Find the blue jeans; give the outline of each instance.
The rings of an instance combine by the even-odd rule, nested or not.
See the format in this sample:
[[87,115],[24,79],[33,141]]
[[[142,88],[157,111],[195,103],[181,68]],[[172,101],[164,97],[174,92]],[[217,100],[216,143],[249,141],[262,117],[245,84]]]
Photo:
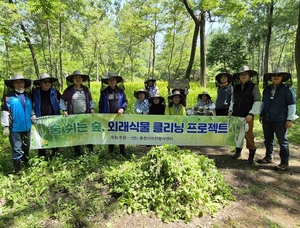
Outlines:
[[13,160],[17,160],[22,158],[24,152],[25,155],[28,155],[29,150],[30,146],[30,131],[26,131],[28,132],[11,132],[9,138],[10,143],[12,148],[12,154]]
[[279,154],[281,159],[281,163],[288,164],[289,162],[289,154],[290,154],[289,150],[289,146],[287,136],[287,129],[285,126],[286,121],[275,122],[271,122],[263,121],[262,125],[263,129],[266,151],[266,157],[273,157],[274,139],[274,132],[278,140],[280,148],[280,152]]

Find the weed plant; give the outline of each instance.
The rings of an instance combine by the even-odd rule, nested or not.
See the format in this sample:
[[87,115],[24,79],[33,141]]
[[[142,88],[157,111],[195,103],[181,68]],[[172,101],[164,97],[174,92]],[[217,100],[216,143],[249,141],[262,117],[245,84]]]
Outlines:
[[155,212],[157,216],[166,222],[182,219],[189,222],[195,215],[200,217],[207,213],[214,215],[221,206],[233,199],[230,188],[224,181],[222,176],[217,169],[213,161],[202,155],[196,155],[187,150],[181,150],[176,146],[164,145],[162,146],[153,148],[150,152],[139,161],[129,161],[116,167],[107,167],[104,169],[105,183],[109,184],[111,189],[111,193],[120,195],[119,202],[127,207],[129,213],[139,211],[145,214],[151,211]]

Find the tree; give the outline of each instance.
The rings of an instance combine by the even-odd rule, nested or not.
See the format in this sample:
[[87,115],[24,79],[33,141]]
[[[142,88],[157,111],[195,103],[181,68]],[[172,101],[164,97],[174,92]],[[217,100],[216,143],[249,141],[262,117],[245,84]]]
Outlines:
[[300,60],[299,62],[300,58],[300,2],[299,0],[298,9],[298,23],[296,35],[295,46],[295,63],[296,67],[297,81],[297,89],[296,93],[298,98],[300,97]]
[[218,33],[213,35],[210,41],[208,48],[207,58],[207,62],[209,66],[219,66],[218,71],[221,72],[233,72],[238,70],[240,66],[247,64],[247,55],[245,52],[245,47],[242,40],[238,39],[230,34],[228,33]]

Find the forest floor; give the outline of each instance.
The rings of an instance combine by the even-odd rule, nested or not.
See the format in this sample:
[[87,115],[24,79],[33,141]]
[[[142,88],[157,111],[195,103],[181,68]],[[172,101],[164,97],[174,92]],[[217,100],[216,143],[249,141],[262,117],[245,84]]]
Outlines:
[[[129,214],[111,215],[101,221],[102,227],[125,228],[125,227],[136,228],[140,227],[147,228],[157,227],[166,228],[183,228],[187,227],[191,228],[202,227],[200,228],[220,227],[224,228],[231,227],[270,227],[275,228],[279,227],[290,228],[300,227],[300,158],[299,153],[300,145],[294,144],[290,144],[290,149],[291,153],[290,160],[290,171],[278,172],[272,168],[280,163],[279,152],[278,146],[276,144],[274,160],[273,164],[262,164],[247,165],[246,160],[248,156],[248,150],[244,148],[240,159],[235,160],[229,157],[233,152],[231,147],[184,147],[184,149],[188,149],[195,153],[205,155],[209,158],[214,159],[216,166],[226,181],[232,188],[232,193],[236,199],[223,208],[213,217],[206,215],[200,218],[194,218],[189,224],[182,221],[170,223],[164,223],[154,215]],[[258,142],[255,160],[264,157],[265,152],[263,142]],[[141,146],[140,150],[146,153],[150,148]]]

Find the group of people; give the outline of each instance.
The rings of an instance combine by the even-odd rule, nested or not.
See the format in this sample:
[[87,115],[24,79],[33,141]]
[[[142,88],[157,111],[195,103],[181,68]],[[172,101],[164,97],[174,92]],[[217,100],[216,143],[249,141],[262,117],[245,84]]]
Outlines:
[[[295,118],[296,105],[294,91],[290,86],[282,83],[291,79],[291,74],[278,69],[264,75],[266,82],[271,80],[272,84],[264,88],[262,100],[258,85],[251,81],[252,77],[257,75],[257,71],[251,70],[247,66],[243,66],[238,72],[232,75],[228,73],[220,73],[215,77],[218,84],[216,104],[212,102],[210,95],[206,92],[198,95],[199,102],[193,107],[195,111],[202,107],[215,111],[216,115],[223,115],[243,117],[248,124],[249,128],[245,134],[246,146],[249,150],[248,164],[253,164],[256,150],[253,131],[254,115],[259,114],[263,128],[266,150],[266,154],[263,159],[259,159],[257,163],[273,163],[274,133],[279,141],[281,163],[274,168],[278,170],[287,170],[289,165],[289,149],[287,135],[287,130],[292,126],[292,122]],[[12,90],[2,97],[2,110],[1,123],[3,127],[3,134],[8,136],[12,149],[13,164],[16,174],[21,170],[21,161],[27,164],[30,145],[30,134],[31,126],[37,117],[53,115],[60,115],[61,111],[65,117],[71,114],[95,113],[95,107],[90,90],[83,82],[89,81],[89,76],[77,70],[65,78],[69,86],[61,93],[53,86],[58,80],[45,73],[40,75],[38,79],[33,81],[34,89],[30,92],[25,90],[31,87],[32,81],[18,74],[11,79],[5,80],[5,85]],[[134,92],[135,99],[134,110],[136,114],[169,115],[186,115],[186,96],[188,91],[180,89],[173,89],[170,95],[167,108],[164,97],[160,96],[159,90],[155,83],[155,79],[148,78],[145,82],[145,88]],[[107,77],[102,78],[102,82],[108,86],[101,91],[98,107],[100,113],[115,113],[119,115],[123,114],[127,108],[128,102],[124,90],[117,85],[124,79],[114,73],[108,73]],[[235,152],[231,157],[235,159],[241,156],[242,148],[237,146]],[[81,155],[80,146],[74,146],[75,158]],[[120,153],[126,156],[125,145],[119,145]],[[39,156],[46,156],[46,149],[38,149]],[[58,148],[51,148],[51,156],[55,156]],[[108,145],[109,152],[114,152],[114,145]],[[93,152],[93,145],[87,145],[88,150]],[[241,81],[233,87],[232,80]]]

